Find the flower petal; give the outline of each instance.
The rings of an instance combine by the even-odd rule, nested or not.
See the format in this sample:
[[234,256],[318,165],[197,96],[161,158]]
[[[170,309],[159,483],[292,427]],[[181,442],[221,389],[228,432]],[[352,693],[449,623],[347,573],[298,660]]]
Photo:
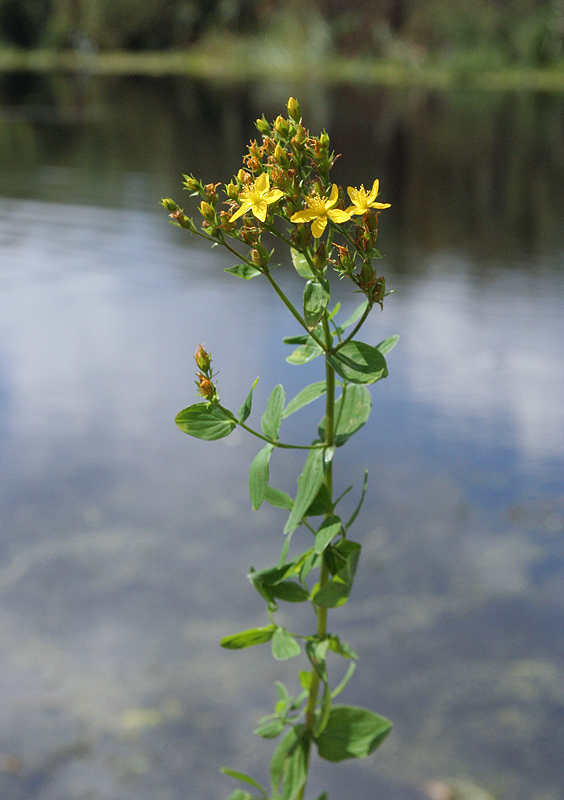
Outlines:
[[327,216],[335,223],[343,223],[349,220],[351,215],[348,211],[337,209],[332,209],[327,212]]
[[275,202],[284,196],[284,192],[279,189],[273,189],[268,192],[264,195],[262,199],[268,204]]
[[373,203],[378,194],[379,188],[379,181],[380,180],[376,179],[373,184],[373,186],[368,196],[367,201],[369,205]]
[[254,216],[262,222],[264,222],[266,218],[267,212],[267,203],[262,200],[252,206],[252,211]]
[[250,200],[245,200],[237,211],[230,217],[230,221],[234,221],[244,215],[248,211],[252,204]]
[[268,192],[269,188],[269,175],[265,172],[258,177],[255,183],[254,187],[255,191],[261,194]]
[[327,224],[327,216],[318,216],[312,223],[311,229],[314,236],[317,239],[321,237],[324,231]]
[[317,217],[317,213],[313,210],[309,209],[304,209],[304,210],[294,213],[290,219],[291,222],[298,223],[304,223],[309,222],[313,220]]
[[332,187],[330,196],[329,201],[325,204],[327,209],[331,208],[336,204],[338,197],[338,188],[336,184],[332,184]]

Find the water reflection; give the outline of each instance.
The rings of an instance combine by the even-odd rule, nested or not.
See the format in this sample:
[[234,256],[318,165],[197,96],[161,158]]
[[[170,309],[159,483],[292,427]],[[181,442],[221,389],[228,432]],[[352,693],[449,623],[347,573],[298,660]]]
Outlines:
[[[298,370],[285,364],[281,337],[293,327],[258,280],[248,285],[222,273],[223,256],[193,247],[161,215],[146,212],[160,194],[173,194],[180,174],[200,152],[194,171],[208,175],[234,171],[263,90],[210,89],[173,81],[99,81],[79,87],[99,116],[45,122],[29,119],[38,95],[8,97],[0,128],[14,150],[0,173],[5,198],[0,203],[0,509],[0,685],[4,704],[0,722],[0,793],[9,800],[208,798],[227,795],[228,784],[216,771],[224,763],[245,767],[264,780],[268,747],[249,738],[257,717],[271,706],[272,679],[286,680],[286,668],[263,653],[229,654],[216,646],[221,634],[263,621],[263,607],[243,578],[250,563],[265,565],[278,553],[283,514],[271,508],[252,515],[245,489],[248,466],[257,446],[242,437],[210,445],[183,437],[171,422],[178,408],[192,401],[191,352],[200,340],[215,354],[223,400],[237,408],[257,374],[256,408],[280,378],[291,396],[307,378],[318,379],[315,362]],[[378,169],[383,185],[406,187],[382,231],[387,276],[396,293],[370,321],[367,336],[375,340],[400,331],[401,343],[390,357],[391,378],[374,389],[374,413],[358,459],[340,451],[341,474],[359,481],[367,463],[374,491],[358,523],[366,558],[346,614],[347,635],[363,657],[346,701],[371,705],[396,720],[393,737],[380,754],[357,767],[330,768],[334,793],[361,797],[375,790],[396,800],[422,800],[426,780],[467,777],[503,797],[558,799],[562,784],[562,664],[564,485],[563,253],[558,202],[537,213],[532,239],[501,208],[497,226],[481,217],[471,242],[463,198],[449,199],[449,182],[466,171],[451,140],[460,99],[427,102],[369,92],[355,107],[348,89],[317,97],[315,112],[347,153],[355,143],[354,183]],[[544,128],[531,135],[548,201],[560,200],[558,153],[543,152]],[[291,491],[298,455],[273,460],[273,480]],[[322,412],[313,404],[292,424],[314,428]],[[444,185],[421,165],[440,164],[449,152]],[[291,271],[280,272],[289,292],[300,291]],[[250,360],[241,321],[248,325],[254,345]],[[316,771],[311,796],[327,785]],[[539,109],[556,100],[528,98]],[[494,103],[485,117],[504,118]],[[357,109],[349,117],[339,113],[339,104]],[[488,148],[484,170],[497,167]],[[498,196],[510,197],[506,174]],[[447,127],[443,143],[434,140],[440,126]]]
[[0,191],[5,195],[130,208],[153,208],[154,197],[179,193],[181,172],[191,171],[208,179],[227,180],[238,170],[247,141],[257,134],[251,121],[264,112],[275,117],[291,93],[298,94],[311,129],[329,128],[336,151],[344,156],[337,162],[335,176],[344,183],[369,182],[376,169],[383,189],[394,208],[393,224],[403,261],[412,267],[412,246],[430,253],[444,247],[462,247],[482,259],[506,259],[516,252],[542,253],[561,252],[564,241],[560,210],[564,200],[564,121],[562,96],[549,94],[461,92],[449,95],[417,89],[397,91],[361,88],[302,85],[258,86],[209,85],[176,78],[40,77],[17,74],[0,77],[0,135],[6,156],[0,169]]

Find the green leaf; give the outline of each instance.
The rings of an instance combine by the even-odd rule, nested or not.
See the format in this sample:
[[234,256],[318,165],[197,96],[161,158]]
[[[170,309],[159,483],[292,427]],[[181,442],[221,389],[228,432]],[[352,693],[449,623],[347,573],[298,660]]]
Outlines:
[[311,684],[312,676],[311,672],[303,670],[299,671],[299,678],[301,686],[302,684],[303,689],[309,692]]
[[342,531],[342,524],[340,518],[335,515],[331,515],[324,520],[317,532],[316,536],[314,549],[316,554],[321,554],[335,537]]
[[285,418],[307,405],[322,395],[326,392],[326,381],[320,381],[309,385],[304,388],[288,403],[283,413],[283,417]]
[[265,643],[271,640],[277,628],[275,624],[270,625],[258,628],[251,629],[232,635],[224,637],[220,640],[220,645],[225,648],[230,649],[240,649]]
[[304,602],[309,600],[309,592],[307,589],[297,582],[288,580],[279,582],[271,586],[270,590],[273,596],[287,602]]
[[297,347],[286,359],[288,363],[296,365],[302,365],[314,359],[323,353],[322,349],[313,339],[309,340],[306,343]]
[[333,634],[328,634],[329,645],[329,649],[338,654],[346,658],[357,660],[358,656],[352,648],[346,643],[341,641],[337,635]]
[[284,529],[285,534],[291,533],[298,527],[311,504],[315,498],[324,480],[324,452],[325,448],[316,448],[309,451],[303,471],[298,480],[298,488],[293,507]]
[[278,627],[274,633],[272,640],[272,654],[274,659],[280,661],[287,660],[296,656],[302,652],[299,644],[293,635],[289,633],[282,627]]
[[265,788],[255,780],[249,776],[243,773],[226,767],[222,767],[220,771],[224,774],[228,775],[233,778],[242,782],[247,783],[258,789],[262,792],[265,797],[267,796],[267,792]]
[[363,504],[367,486],[368,475],[368,471],[369,470],[365,469],[365,475],[360,499],[358,504],[356,508],[351,517],[347,523],[346,527],[347,531],[355,521],[361,509]]
[[326,485],[323,482],[316,496],[308,508],[305,516],[315,516],[332,514],[333,510],[333,506],[330,493]]
[[[364,425],[370,416],[372,400],[370,393],[366,386],[354,384],[347,386],[335,404],[335,420],[334,437],[336,446],[341,446],[357,431]],[[319,425],[318,433],[321,440],[325,439],[326,416]]]
[[305,344],[311,337],[306,333],[296,335],[283,337],[283,343],[290,345]]
[[291,248],[291,256],[294,267],[299,275],[304,278],[313,278],[314,274],[305,256],[297,251],[293,248]]
[[369,710],[350,706],[336,705],[331,710],[328,722],[324,730],[316,741],[320,757],[332,762],[337,762],[351,758],[360,758],[368,756],[382,743],[390,731],[392,724],[389,720]]
[[293,506],[293,500],[289,495],[282,491],[269,486],[268,487],[264,498],[270,505],[288,510],[291,510]]
[[324,557],[333,576],[331,580],[312,597],[313,601],[316,605],[329,608],[343,605],[347,600],[353,584],[361,548],[360,544],[346,539],[340,541],[337,545],[327,548]]
[[[294,800],[307,778],[307,764],[308,742],[304,725],[297,725],[289,731],[279,744],[272,757],[271,766],[272,796],[281,800]],[[279,795],[280,784],[283,783],[283,789]]]
[[339,350],[335,353],[326,355],[330,364],[341,377],[352,383],[359,384],[370,384],[388,376],[386,361],[380,350],[365,343],[353,340],[348,342]]
[[239,410],[238,418],[241,423],[246,421],[249,416],[251,412],[253,391],[256,386],[258,382],[258,376],[254,382],[248,394],[246,399],[242,405]]
[[284,728],[284,721],[278,718],[273,718],[269,719],[266,719],[260,723],[256,729],[254,729],[253,733],[266,739],[275,738],[281,733]]
[[261,272],[250,265],[246,264],[240,264],[224,269],[225,272],[232,274],[242,279],[249,280],[261,274]]
[[320,281],[313,279],[307,281],[304,290],[303,305],[304,303],[304,318],[307,327],[310,331],[316,328],[330,300],[330,291],[329,282],[325,280]]
[[230,412],[217,404],[197,403],[179,412],[174,420],[182,431],[197,438],[210,441],[219,439],[228,436],[236,426],[236,422]]
[[273,440],[277,439],[281,423],[285,400],[285,393],[282,385],[278,384],[272,391],[267,402],[265,411],[261,418],[261,427],[264,435]]
[[385,355],[394,348],[399,339],[399,335],[394,335],[389,337],[381,342],[376,346],[379,351],[384,355]]
[[228,800],[254,800],[253,796],[251,793],[244,791],[240,789],[236,789],[229,795]]
[[346,672],[344,677],[335,689],[331,693],[331,697],[333,698],[339,695],[344,689],[348,683],[354,672],[356,668],[356,664],[353,660],[349,665]]
[[260,450],[251,463],[249,474],[249,494],[251,501],[253,510],[257,510],[261,505],[264,499],[268,488],[269,472],[269,462],[274,448],[274,444],[267,444]]

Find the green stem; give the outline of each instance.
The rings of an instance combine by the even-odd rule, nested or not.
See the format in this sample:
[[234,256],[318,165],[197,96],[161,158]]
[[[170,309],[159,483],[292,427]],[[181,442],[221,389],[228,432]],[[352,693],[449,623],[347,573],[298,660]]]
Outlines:
[[261,434],[257,431],[242,423],[233,418],[233,421],[245,430],[256,437],[276,447],[287,449],[297,449],[306,450],[319,449],[325,447],[325,443],[321,443],[310,445],[294,445],[271,439]]
[[[324,445],[329,448],[334,446],[335,388],[335,371],[325,358],[326,374],[326,398],[325,439]],[[312,668],[311,681],[305,719],[306,730],[311,734],[313,730],[315,719],[315,712],[320,681],[319,677],[316,671]],[[320,640],[326,637],[327,631],[327,608],[316,605],[315,609],[317,618],[317,636]],[[320,590],[326,585],[330,577],[328,567],[322,555],[320,574]],[[330,346],[331,338],[327,310],[323,317],[323,327],[327,350]],[[333,487],[332,474],[332,460],[325,474],[325,481],[331,500]],[[304,800],[306,784],[304,783],[298,795],[296,800]],[[310,748],[307,754],[307,769],[309,768]]]
[[331,340],[326,336],[326,342],[323,342],[313,331],[309,330],[304,320],[293,304],[278,285],[268,271],[263,273],[275,291],[291,313],[314,341],[326,352],[329,348],[331,344]]
[[354,337],[360,328],[361,328],[372,309],[373,308],[373,304],[369,302],[362,316],[357,324],[354,328],[352,332],[344,339],[339,342],[331,351],[333,354],[337,352]]

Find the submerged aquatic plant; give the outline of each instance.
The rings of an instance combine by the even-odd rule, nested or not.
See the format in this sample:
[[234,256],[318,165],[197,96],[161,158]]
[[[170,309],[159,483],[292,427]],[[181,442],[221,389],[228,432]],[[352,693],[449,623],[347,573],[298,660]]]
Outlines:
[[[257,277],[269,283],[302,331],[283,340],[295,348],[286,360],[298,366],[319,357],[324,367],[322,379],[305,387],[287,403],[283,385],[273,387],[258,429],[248,424],[256,381],[236,414],[220,403],[210,355],[200,344],[196,352],[198,402],[180,411],[175,420],[181,430],[203,440],[226,438],[238,426],[263,442],[250,467],[249,491],[252,508],[257,511],[264,502],[288,511],[280,557],[275,565],[256,571],[252,568],[248,577],[267,605],[268,624],[223,637],[221,646],[235,650],[270,643],[274,660],[291,660],[305,651],[310,669],[297,671],[294,691],[277,682],[278,698],[272,713],[260,720],[254,733],[268,740],[283,736],[274,751],[270,767],[271,785],[269,790],[244,773],[229,768],[223,771],[247,787],[233,791],[231,800],[270,798],[274,800],[304,800],[311,752],[330,762],[368,756],[385,740],[392,722],[371,710],[333,702],[354,673],[357,657],[352,647],[328,629],[328,612],[348,602],[362,546],[348,535],[360,511],[367,487],[367,472],[357,505],[349,520],[341,517],[340,498],[333,495],[333,467],[336,452],[369,420],[372,399],[367,386],[388,376],[386,356],[399,339],[394,335],[374,346],[355,338],[375,305],[382,307],[386,293],[384,276],[378,276],[374,265],[381,257],[376,245],[379,213],[390,205],[376,201],[380,184],[376,179],[371,189],[347,187],[351,205],[345,208],[345,193],[328,177],[335,158],[326,132],[313,137],[303,125],[299,103],[290,97],[287,118],[280,116],[271,124],[263,117],[255,123],[263,141],[251,141],[241,170],[225,188],[224,209],[219,206],[218,184],[205,184],[191,175],[184,176],[184,187],[201,200],[199,209],[202,219],[198,225],[170,198],[162,201],[174,224],[227,249],[239,262],[225,271],[245,281]],[[294,498],[269,483],[269,464],[274,450],[290,448],[308,451]],[[320,397],[325,397],[325,413],[310,443],[292,444],[279,439],[283,420]],[[273,250],[267,247],[268,239],[290,248],[293,265],[305,283],[300,307],[286,295],[274,277]],[[348,319],[338,323],[339,302],[331,308],[331,275],[350,280],[365,299]],[[291,631],[277,622],[279,603],[311,603],[315,620],[311,633]],[[329,663],[335,656],[349,663],[338,685],[331,684]],[[296,554],[290,552],[292,536],[300,526],[307,532],[306,550]]]

